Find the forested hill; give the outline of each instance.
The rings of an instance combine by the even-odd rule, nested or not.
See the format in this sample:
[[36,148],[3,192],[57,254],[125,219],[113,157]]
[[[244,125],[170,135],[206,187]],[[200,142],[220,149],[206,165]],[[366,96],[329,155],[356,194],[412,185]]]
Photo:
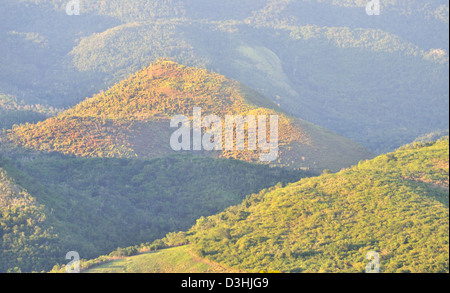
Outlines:
[[343,135],[378,153],[392,151],[422,135],[440,129],[448,129],[448,28],[449,6],[446,0],[381,1],[381,15],[367,16],[365,6],[368,1],[352,0],[327,1],[285,0],[109,0],[82,0],[79,16],[67,16],[66,11],[67,0],[4,0],[0,14],[2,25],[0,29],[0,90],[32,104],[36,103],[60,107],[71,107],[87,97],[106,89],[159,58],[169,58],[186,65],[204,68],[223,74],[257,90],[294,115]]
[[188,156],[179,156],[150,160],[70,158],[58,155],[36,157],[32,160],[12,160],[0,157],[0,273],[11,271],[17,272],[48,271],[55,265],[66,263],[65,253],[76,250],[84,259],[94,258],[118,248],[153,241],[173,231],[185,230],[192,226],[199,217],[215,214],[232,205],[240,203],[246,195],[274,185],[280,182],[284,184],[296,181],[311,174],[251,164],[235,160],[216,159]]
[[[371,153],[356,143],[313,124],[283,113],[273,102],[251,89],[235,81],[218,74],[201,69],[184,66],[171,61],[161,60],[139,71],[127,79],[62,113],[37,124],[27,124],[13,129],[3,136],[3,143],[12,145],[43,152],[55,152],[82,157],[153,158],[175,153],[170,146],[171,134],[176,130],[170,127],[170,119],[176,115],[185,115],[192,118],[194,107],[201,107],[203,115],[215,114],[224,121],[226,115],[254,116],[261,115],[277,115],[279,123],[279,160],[272,162],[276,165],[320,171],[324,169],[339,170],[371,157]],[[238,159],[251,162],[260,162],[260,150],[252,151],[247,148],[242,151],[230,151],[204,152],[203,155]]]
[[45,214],[45,208],[40,204],[23,188],[17,185],[2,167],[2,162],[0,157],[0,256],[0,273],[9,272],[43,271],[50,266],[54,265],[57,258],[55,254],[57,251],[55,241],[57,236],[50,226]]
[[[369,261],[366,257],[368,252],[378,252],[381,273],[431,273],[444,273],[449,271],[449,141],[447,137],[435,142],[419,142],[403,147],[397,151],[362,163],[350,169],[334,174],[327,172],[320,177],[306,178],[286,186],[276,186],[248,196],[240,205],[231,207],[216,215],[198,219],[196,225],[186,232],[170,233],[165,237],[154,242],[119,249],[107,255],[80,263],[86,273],[118,273],[123,272],[146,273],[179,272],[250,272],[321,273],[338,272],[359,273],[364,272]],[[64,272],[63,267],[55,267],[54,272]]]
[[[78,251],[82,259],[93,259],[89,265],[141,252],[169,248],[118,262],[134,266],[124,271],[144,270],[173,272],[177,270],[245,272],[273,271],[290,272],[364,272],[367,252],[379,252],[382,272],[449,272],[449,143],[448,136],[449,122],[449,2],[445,0],[382,0],[378,16],[366,9],[368,0],[1,0],[0,19],[0,272],[27,272],[60,270],[68,251]],[[254,116],[256,137],[250,130],[251,122],[244,128],[224,123],[227,117]],[[267,116],[278,117],[278,143],[272,143],[272,121],[260,122]],[[219,119],[195,126],[194,108],[201,108],[202,116]],[[263,134],[277,160],[264,163]],[[238,135],[227,136],[223,130],[244,132],[243,148],[237,148]],[[183,114],[188,131],[171,119]],[[174,150],[182,131],[185,144],[179,153]],[[206,148],[215,144],[222,133],[222,141],[213,152]],[[199,135],[204,149],[193,151],[197,143]],[[254,137],[258,145],[254,150],[248,137]],[[98,256],[117,250],[107,257]]]
[[232,268],[248,271],[277,270],[284,272],[363,272],[367,263],[365,256],[370,251],[380,252],[381,272],[449,272],[449,142],[448,138],[437,142],[415,144],[335,174],[326,174],[321,177],[306,179],[283,188],[273,188],[248,197],[243,203],[215,216],[198,220],[196,225],[186,235],[198,255]]

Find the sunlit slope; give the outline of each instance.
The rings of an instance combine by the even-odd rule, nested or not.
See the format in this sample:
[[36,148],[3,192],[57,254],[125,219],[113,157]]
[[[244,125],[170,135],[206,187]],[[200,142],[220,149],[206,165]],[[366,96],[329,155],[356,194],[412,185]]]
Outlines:
[[231,267],[249,271],[278,270],[285,272],[364,272],[367,263],[366,254],[370,251],[377,251],[381,257],[381,272],[448,272],[449,250],[449,190],[449,141],[447,139],[436,143],[417,144],[377,158],[336,174],[327,174],[317,178],[305,179],[284,188],[274,188],[249,197],[241,204],[215,216],[200,219],[187,234],[194,253],[209,260]]
[[116,260],[94,267],[82,272],[87,273],[233,273],[240,272],[237,270],[229,269],[209,261],[197,257],[190,252],[190,246],[182,246],[153,252],[149,252],[142,254]]
[[[250,196],[240,205],[232,207],[215,216],[199,219],[194,227],[187,232],[169,233],[166,237],[151,244],[142,244],[140,248],[126,249],[121,252],[134,250],[140,254],[128,257],[118,255],[118,251],[96,259],[82,262],[82,268],[89,273],[222,272],[245,272],[278,271],[295,273],[304,272],[364,272],[368,261],[365,257],[369,251],[377,251],[380,256],[380,272],[448,272],[449,245],[448,194],[449,179],[448,164],[449,141],[445,139],[436,143],[418,143],[336,174],[326,174],[320,177],[305,179],[285,187],[275,187]],[[170,248],[153,251],[165,247]]]
[[[46,152],[56,152],[84,157],[128,157],[151,158],[174,153],[170,146],[170,138],[175,129],[170,127],[170,119],[176,115],[185,115],[192,118],[194,107],[200,107],[204,116],[214,114],[224,119],[226,115],[241,116],[274,115],[279,116],[279,158],[273,164],[292,167],[319,170],[328,169],[339,170],[371,157],[370,153],[360,145],[315,125],[284,114],[273,102],[245,86],[218,74],[201,69],[188,67],[169,61],[159,61],[146,68],[104,92],[100,93],[55,117],[37,124],[30,124],[16,128],[7,134],[8,140],[14,145]],[[247,148],[242,151],[204,152],[205,155],[231,158],[258,163],[260,150],[250,152]]]

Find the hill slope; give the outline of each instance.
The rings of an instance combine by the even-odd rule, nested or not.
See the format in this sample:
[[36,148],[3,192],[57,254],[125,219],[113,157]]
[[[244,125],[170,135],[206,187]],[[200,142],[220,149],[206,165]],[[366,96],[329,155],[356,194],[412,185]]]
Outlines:
[[[83,273],[237,273],[240,271],[227,268],[206,260],[197,257],[191,253],[188,246],[181,246],[152,252],[148,252],[134,256],[128,257],[98,265],[84,271],[82,266],[87,264],[84,262],[81,263]],[[62,270],[55,270],[55,272],[62,272]]]
[[0,243],[0,273],[17,267],[24,272],[48,270],[58,263],[65,263],[64,255],[69,251],[77,250],[82,258],[94,258],[117,248],[155,240],[172,231],[187,229],[194,224],[197,218],[218,213],[227,207],[241,202],[245,195],[274,185],[280,182],[294,182],[308,175],[303,172],[285,170],[233,160],[186,156],[178,156],[149,160],[86,158],[70,158],[55,155],[51,156],[38,156],[33,159],[0,160],[0,233],[3,237]]
[[365,257],[368,251],[379,251],[382,272],[448,272],[449,250],[449,143],[448,138],[435,143],[417,144],[363,163],[351,169],[315,178],[305,179],[283,188],[275,188],[249,197],[241,204],[215,216],[198,220],[197,224],[188,233],[187,238],[198,255],[230,267],[249,271],[276,270],[287,272],[363,272],[367,263]]
[[[326,174],[320,177],[305,179],[285,187],[275,187],[247,197],[242,204],[232,207],[217,215],[197,220],[197,224],[187,232],[171,233],[164,238],[153,243],[134,247],[134,251],[144,253],[133,257],[122,256],[116,261],[118,251],[91,261],[83,261],[82,266],[88,273],[123,272],[185,272],[180,268],[195,269],[196,272],[218,272],[203,264],[213,264],[229,272],[236,270],[253,272],[278,270],[284,272],[364,272],[367,262],[365,258],[368,251],[377,251],[380,255],[380,272],[448,272],[449,247],[448,243],[449,231],[449,142],[448,138],[437,142],[414,144],[336,174]],[[149,250],[184,245],[184,246],[148,253]],[[59,267],[54,272],[63,272]]]
[[[287,15],[282,21],[269,15],[272,21],[231,21],[222,23],[179,20],[125,24],[86,38],[70,53],[70,61],[81,71],[117,72],[120,77],[130,74],[130,67],[135,69],[161,56],[168,56],[181,63],[210,69],[244,83],[270,98],[291,114],[327,128],[354,140],[377,152],[391,151],[420,135],[441,128],[448,128],[447,116],[448,100],[448,50],[440,48],[425,49],[406,41],[400,36],[376,28],[368,28],[370,18],[360,9],[363,27],[336,26],[331,23],[326,26],[316,25],[314,21],[306,22],[294,15]],[[121,43],[135,44],[132,50]],[[305,11],[300,5],[296,11]],[[322,11],[330,12],[325,6]],[[299,21],[292,23],[292,19]]]
[[[214,114],[224,119],[225,115],[255,116],[260,115],[279,115],[279,156],[276,165],[315,170],[331,169],[336,170],[352,165],[371,156],[369,152],[357,144],[322,128],[283,113],[269,100],[252,90],[221,75],[209,72],[203,69],[191,68],[169,61],[158,61],[108,90],[89,99],[55,117],[33,125],[29,124],[14,129],[8,133],[7,138],[12,144],[40,151],[57,152],[84,157],[131,157],[151,158],[174,153],[170,146],[170,136],[176,130],[170,127],[170,119],[176,115],[185,115],[192,118],[193,107],[201,107],[203,116]],[[254,151],[239,151],[205,152],[206,155],[238,159],[251,162],[259,161],[260,150]]]
[[[46,216],[46,210],[44,206],[40,204],[24,189],[16,184],[12,178],[8,176],[6,171],[1,168],[2,164],[0,158],[0,265],[0,272],[12,272],[42,271],[55,263],[56,259],[55,252],[57,251],[56,242],[57,236],[52,229]],[[40,268],[36,267],[37,261],[41,264]]]
[[40,105],[36,105],[30,106],[23,103],[19,103],[16,98],[6,95],[0,94],[0,130],[4,129],[8,129],[17,124],[30,123],[34,123],[45,120],[51,116],[56,114],[58,110],[52,108],[48,108]]

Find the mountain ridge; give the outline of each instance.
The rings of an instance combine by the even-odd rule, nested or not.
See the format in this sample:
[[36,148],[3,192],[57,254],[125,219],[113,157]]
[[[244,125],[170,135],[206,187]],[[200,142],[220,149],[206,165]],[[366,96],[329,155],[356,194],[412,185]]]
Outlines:
[[[325,169],[338,170],[352,165],[372,156],[370,152],[353,142],[318,126],[283,113],[273,102],[251,89],[221,75],[201,69],[184,66],[169,60],[161,60],[138,72],[110,89],[84,101],[76,106],[42,122],[20,126],[8,131],[6,140],[14,145],[46,152],[59,152],[84,157],[132,157],[149,158],[174,154],[170,147],[170,137],[174,130],[170,128],[169,121],[174,115],[186,115],[191,117],[194,107],[200,107],[204,115],[217,115],[223,119],[226,115],[256,116],[261,115],[276,115],[279,119],[279,157],[275,165],[309,169],[319,171]],[[229,150],[221,152],[202,152],[207,156],[233,158],[251,162],[258,162],[258,151],[244,150],[245,151]]]

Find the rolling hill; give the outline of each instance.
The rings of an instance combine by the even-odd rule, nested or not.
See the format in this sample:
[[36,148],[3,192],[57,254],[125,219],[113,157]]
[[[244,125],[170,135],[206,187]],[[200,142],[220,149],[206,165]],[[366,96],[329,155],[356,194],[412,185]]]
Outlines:
[[[81,0],[81,15],[66,14],[67,0],[2,0],[0,18],[0,272],[64,271],[67,251],[77,251],[84,260],[81,267],[88,272],[309,272],[364,272],[369,251],[379,252],[381,272],[449,272],[449,143],[448,136],[449,120],[449,4],[447,0],[381,0],[381,15],[367,15],[364,0]],[[251,148],[251,140],[243,140],[243,150],[188,150],[199,135],[204,135],[203,144],[209,146],[218,122],[187,133],[191,145],[175,153],[173,135],[176,130],[172,118],[182,116],[195,127],[194,108],[201,108],[203,117],[213,115],[224,122],[226,115],[255,117],[256,133],[270,128],[274,123],[260,123],[261,115],[278,117],[279,137],[276,161],[260,162],[265,150]],[[273,128],[260,139],[272,140]],[[219,147],[227,146],[225,135]],[[250,135],[249,126],[241,131]]]
[[[371,157],[371,153],[352,141],[303,120],[289,116],[280,110],[273,102],[247,87],[221,75],[197,68],[187,67],[171,61],[162,60],[152,64],[104,92],[100,93],[57,116],[35,124],[27,124],[10,130],[3,139],[4,143],[38,151],[53,152],[82,157],[151,158],[174,154],[170,144],[171,134],[176,130],[170,127],[170,119],[176,115],[185,115],[192,118],[193,107],[201,107],[203,116],[214,114],[223,119],[226,115],[241,116],[277,115],[279,123],[279,156],[274,165],[318,171],[329,169],[337,171]],[[244,151],[231,150],[208,152],[201,152],[206,156],[233,158],[250,162],[259,162],[261,150],[248,150],[248,141]]]
[[[125,271],[129,268],[143,272],[161,269],[160,263],[164,262],[167,266],[163,270],[184,266],[184,260],[192,253],[201,260],[219,264],[223,267],[249,272],[276,271],[295,273],[338,272],[363,273],[368,262],[365,257],[369,251],[377,251],[380,256],[380,268],[383,273],[411,272],[416,273],[449,272],[449,137],[436,142],[416,143],[335,174],[325,174],[319,177],[303,179],[285,187],[274,187],[249,196],[240,204],[214,216],[198,219],[197,224],[185,233],[171,234],[153,244],[159,247],[188,244],[184,249],[161,251],[159,262],[156,255],[144,255],[108,263],[106,258],[92,262],[88,262],[92,267],[87,272],[101,273],[113,268],[117,271]],[[181,253],[176,259],[172,256]],[[149,261],[146,267],[145,258]]]
[[93,158],[75,158],[55,154],[36,156],[32,159],[23,157],[19,159],[0,158],[0,272],[15,271],[27,272],[49,270],[56,264],[65,262],[64,256],[67,252],[75,250],[84,258],[94,258],[117,248],[155,240],[170,232],[187,229],[194,224],[197,218],[217,213],[229,206],[237,204],[249,193],[253,193],[281,182],[294,182],[310,174],[299,171],[291,171],[229,159],[216,159],[184,155],[148,160]]
[[247,0],[243,1],[197,0],[141,0],[115,1],[85,0],[81,6],[81,16],[69,17],[65,12],[66,0],[5,0],[0,15],[2,22],[0,31],[0,89],[31,104],[37,103],[60,107],[73,106],[86,97],[107,89],[152,62],[161,58],[170,58],[182,64],[203,68],[226,75],[257,90],[291,114],[331,130],[361,144],[377,154],[392,151],[422,135],[441,129],[448,129],[448,0],[382,1],[381,15],[372,17],[364,12],[367,1],[353,0],[326,1],[286,0]]
[[448,196],[449,172],[448,168],[449,140],[442,141],[423,145],[419,144],[377,158],[336,174],[331,174],[298,182],[283,188],[276,188],[248,198],[239,206],[234,207],[216,216],[199,220],[196,226],[188,232],[189,238],[199,255],[224,265],[249,271],[278,270],[286,272],[363,272],[367,263],[365,257],[368,251],[378,251],[381,257],[381,272],[448,272],[449,246],[449,223]]

